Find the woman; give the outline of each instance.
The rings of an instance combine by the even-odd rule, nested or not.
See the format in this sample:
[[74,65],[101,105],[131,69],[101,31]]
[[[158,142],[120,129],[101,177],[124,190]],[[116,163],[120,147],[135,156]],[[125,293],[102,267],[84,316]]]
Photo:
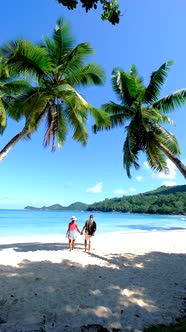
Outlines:
[[76,231],[77,233],[77,230],[80,234],[81,233],[76,222],[74,222],[78,219],[74,216],[70,217],[71,221],[68,226],[67,232],[66,233],[66,237],[68,237],[69,241],[69,249],[70,251],[74,250],[75,245],[75,241],[77,237]]

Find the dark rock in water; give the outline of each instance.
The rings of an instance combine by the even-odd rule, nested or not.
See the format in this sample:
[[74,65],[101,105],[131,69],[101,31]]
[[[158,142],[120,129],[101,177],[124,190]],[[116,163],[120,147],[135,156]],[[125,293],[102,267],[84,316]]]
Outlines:
[[81,326],[80,329],[81,332],[109,332],[109,330],[98,324],[87,324],[89,325],[84,326],[86,325]]
[[0,324],[2,324],[6,323],[6,321],[0,317]]
[[[63,326],[58,325],[58,326],[53,329],[55,330],[48,330],[46,327],[46,332],[50,332],[48,331],[55,332],[89,332],[109,332],[109,330],[108,329],[104,327],[99,324],[90,324],[86,325],[83,325],[79,327],[78,326],[74,327],[73,328],[67,325]],[[114,329],[111,330],[114,332],[120,332],[120,330]]]

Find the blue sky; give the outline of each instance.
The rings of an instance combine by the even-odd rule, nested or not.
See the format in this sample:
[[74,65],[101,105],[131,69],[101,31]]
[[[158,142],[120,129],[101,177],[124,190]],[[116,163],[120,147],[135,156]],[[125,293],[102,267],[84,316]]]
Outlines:
[[[120,0],[122,15],[120,25],[113,26],[107,22],[101,21],[99,11],[92,11],[87,14],[81,9],[73,11],[68,11],[54,0],[33,0],[28,2],[24,0],[8,1],[1,0],[0,45],[17,37],[24,37],[36,42],[41,40],[43,35],[50,35],[56,24],[57,19],[62,16],[71,24],[77,43],[89,41],[96,50],[96,54],[90,57],[90,61],[95,61],[105,69],[107,79],[104,87],[89,88],[82,91],[84,97],[96,107],[111,100],[117,101],[111,86],[111,72],[114,67],[122,67],[124,71],[129,71],[132,64],[136,65],[140,74],[144,77],[144,81],[147,85],[151,74],[163,63],[169,60],[175,60],[162,91],[162,96],[186,86],[186,44],[185,39],[186,23],[185,19],[186,5],[185,0],[179,0],[179,6],[172,0],[130,0]],[[154,174],[146,165],[145,156],[141,154],[140,161],[141,167],[139,171],[132,170],[132,179],[128,179],[122,164],[122,148],[125,137],[124,129],[102,132],[95,135],[91,132],[92,120],[91,117],[87,124],[89,135],[88,145],[84,147],[72,140],[70,133],[63,149],[57,149],[55,153],[43,148],[42,143],[46,125],[42,125],[37,133],[33,134],[31,140],[24,140],[18,143],[8,155],[0,164],[0,208],[10,208],[21,209],[28,205],[40,206],[58,203],[65,206],[77,201],[91,203],[109,198],[132,194],[136,194],[157,188],[162,185],[186,184],[183,176],[170,164],[170,172],[169,176]],[[186,120],[186,106],[171,113],[171,117],[176,123],[176,127],[167,127],[176,135],[182,152],[181,159],[186,164],[185,124]],[[17,123],[9,120],[6,132],[0,139],[0,149],[22,128],[23,123]]]

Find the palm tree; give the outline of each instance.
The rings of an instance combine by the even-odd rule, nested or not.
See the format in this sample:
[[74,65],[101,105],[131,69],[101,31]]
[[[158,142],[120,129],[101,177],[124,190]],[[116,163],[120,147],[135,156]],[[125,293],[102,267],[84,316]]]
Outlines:
[[174,62],[170,61],[165,63],[156,71],[152,73],[148,87],[145,86],[134,65],[133,64],[129,73],[125,72],[119,68],[115,68],[112,73],[112,81],[113,89],[121,103],[110,102],[103,105],[102,107],[110,117],[110,126],[107,127],[94,125],[94,132],[106,129],[109,130],[113,128],[125,125],[126,135],[125,141],[123,147],[123,164],[126,169],[128,177],[131,178],[131,167],[134,166],[137,170],[140,166],[138,160],[140,151],[146,153],[147,161],[151,168],[158,172],[163,172],[168,173],[166,158],[167,157],[173,162],[186,179],[186,167],[178,158],[180,151],[176,137],[161,125],[165,123],[175,124],[167,115],[168,112],[172,111],[186,103],[186,89],[179,90],[163,98],[158,99],[161,88],[168,74],[168,69]]
[[29,87],[29,83],[25,80],[20,80],[16,79],[16,75],[15,74],[7,64],[6,61],[1,52],[0,55],[0,133],[2,136],[7,125],[7,116],[9,116],[15,119],[16,121],[16,115],[15,113],[11,114],[10,107],[14,101],[17,95],[19,95],[21,91],[23,91]]
[[43,119],[47,118],[47,129],[44,138],[44,146],[49,146],[52,138],[52,152],[56,147],[56,141],[60,147],[65,143],[69,126],[73,131],[73,138],[85,145],[87,145],[88,133],[85,127],[88,117],[89,111],[98,125],[109,125],[109,117],[105,111],[96,109],[86,101],[76,88],[93,85],[103,85],[105,78],[103,70],[95,63],[86,63],[87,56],[94,53],[94,50],[89,43],[81,43],[74,47],[74,40],[69,25],[60,17],[54,30],[52,38],[45,37],[44,42],[39,45],[35,44],[23,39],[8,43],[2,49],[3,54],[7,60],[7,64],[11,67],[13,71],[25,76],[32,82],[32,86],[29,86],[19,95],[11,106],[11,114],[15,114],[18,121],[21,117],[25,117],[25,124],[23,130],[10,140],[6,146],[0,152],[0,160],[4,158],[10,150],[18,141],[24,137],[28,137],[36,130]]

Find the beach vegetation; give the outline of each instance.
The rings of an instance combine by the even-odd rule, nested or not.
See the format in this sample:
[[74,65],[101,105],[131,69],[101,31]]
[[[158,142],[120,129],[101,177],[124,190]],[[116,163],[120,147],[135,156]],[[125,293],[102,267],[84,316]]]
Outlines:
[[186,215],[186,185],[180,185],[182,186],[167,187],[163,186],[153,191],[142,193],[137,195],[125,196],[118,198],[105,199],[105,200],[100,202],[96,202],[88,206],[87,211],[96,211],[109,212],[116,211],[114,212],[133,213],[160,214],[179,215]]
[[186,179],[186,167],[178,157],[182,155],[176,137],[168,130],[164,126],[165,124],[176,125],[167,114],[172,111],[186,104],[186,89],[182,89],[174,92],[164,97],[159,98],[161,90],[173,61],[168,61],[160,66],[160,68],[152,73],[149,83],[145,86],[141,77],[138,73],[136,68],[133,64],[129,73],[120,68],[114,68],[112,72],[112,85],[118,99],[119,103],[111,101],[101,106],[107,112],[110,117],[111,122],[109,127],[100,126],[94,125],[94,133],[103,130],[112,130],[113,128],[124,127],[126,134],[123,146],[123,165],[126,170],[127,176],[131,179],[131,169],[133,166],[136,170],[140,168],[139,157],[140,152],[145,153],[148,165],[157,172],[163,172],[168,175],[169,171],[167,164],[167,158],[173,162],[184,177]]
[[69,210],[72,211],[85,211],[87,209],[88,205],[88,204],[80,202],[75,202],[67,206],[63,206],[59,204],[55,204],[48,206],[44,206],[40,208],[31,206],[27,206],[23,209],[30,210],[40,210],[61,211]]
[[119,23],[121,14],[119,5],[118,0],[109,0],[111,1],[105,0],[57,0],[58,2],[59,3],[66,7],[70,10],[72,10],[76,9],[79,4],[80,6],[80,1],[83,9],[87,12],[92,9],[96,10],[98,7],[98,5],[101,6],[102,11],[101,15],[101,19],[103,20],[107,20],[109,22],[114,25]]
[[186,215],[186,185],[182,185],[178,186],[171,187],[161,186],[155,190],[143,193],[136,195],[117,197],[109,199],[107,198],[103,201],[97,202],[92,204],[88,204],[80,202],[73,203],[68,206],[61,206],[60,204],[56,204],[49,206],[44,206],[39,208],[31,206],[26,206],[25,209],[30,210],[49,210],[53,211],[58,210],[65,210],[88,211],[113,212],[134,213],[159,214],[182,215]]
[[[87,62],[87,57],[95,53],[92,46],[86,41],[75,46],[74,37],[68,23],[60,17],[51,37],[45,36],[43,41],[39,44],[35,44],[25,39],[20,39],[9,42],[1,48],[3,58],[9,68],[19,76],[25,77],[30,82],[8,106],[9,115],[18,121],[24,118],[24,125],[21,131],[8,142],[0,152],[0,160],[2,160],[17,142],[24,138],[30,138],[32,133],[36,131],[43,120],[46,120],[46,131],[44,136],[43,145],[52,147],[53,152],[56,148],[56,142],[59,147],[63,146],[66,140],[68,132],[71,131],[73,139],[85,146],[88,140],[88,133],[86,126],[89,114],[91,115],[98,126],[109,124],[109,116],[105,111],[94,107],[82,96],[78,90],[90,86],[103,85],[105,80],[104,70],[97,64],[93,62]],[[0,124],[3,132],[4,120],[4,114]]]

